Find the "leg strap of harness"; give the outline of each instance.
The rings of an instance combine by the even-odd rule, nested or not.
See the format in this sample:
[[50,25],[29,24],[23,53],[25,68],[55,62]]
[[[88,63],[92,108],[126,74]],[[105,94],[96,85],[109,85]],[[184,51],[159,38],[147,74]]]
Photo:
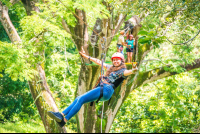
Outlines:
[[[103,84],[104,83],[100,84],[100,95],[97,101],[95,102],[98,103],[98,102],[103,96]],[[108,100],[108,105],[109,105],[112,97]],[[111,84],[112,87],[115,88],[114,84]],[[91,101],[90,106],[93,106],[93,102],[92,103]],[[114,94],[115,96],[115,91]]]
[[97,101],[95,102],[98,103],[99,101],[103,96],[103,83],[101,83],[100,86],[100,95]]

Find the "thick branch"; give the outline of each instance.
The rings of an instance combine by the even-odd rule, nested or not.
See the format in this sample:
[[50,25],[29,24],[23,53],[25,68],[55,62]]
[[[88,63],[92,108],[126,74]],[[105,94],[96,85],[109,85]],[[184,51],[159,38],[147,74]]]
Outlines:
[[12,43],[16,43],[17,41],[17,43],[21,42],[21,40],[13,24],[12,23],[8,14],[8,9],[5,5],[4,6],[0,0],[0,20],[4,28]]
[[102,30],[102,20],[99,18],[97,18],[96,22],[93,29],[94,30],[92,33],[91,38],[91,43],[93,46],[96,45],[97,42],[99,38],[99,36],[94,32],[95,30],[99,35]]
[[38,7],[35,6],[35,3],[38,1],[34,0],[21,0],[24,5],[25,9],[26,9],[27,15],[32,15],[31,11],[32,13],[32,11],[39,12],[40,12]]
[[[175,72],[169,72],[164,70],[164,67],[159,67],[161,68],[157,68],[153,70],[143,73],[139,73],[139,74],[135,82],[134,83],[135,87],[134,85],[135,88],[141,86],[143,84],[149,83],[159,79],[163,79],[162,78],[177,74],[179,73]],[[182,67],[188,71],[198,68],[200,68],[200,59],[196,59],[192,65],[188,64],[186,65],[181,65],[181,67]]]

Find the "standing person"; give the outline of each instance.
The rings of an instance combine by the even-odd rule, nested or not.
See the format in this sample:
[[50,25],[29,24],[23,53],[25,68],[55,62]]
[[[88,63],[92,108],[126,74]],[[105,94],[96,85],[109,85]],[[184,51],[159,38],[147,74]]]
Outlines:
[[[123,81],[123,80],[127,78],[127,76],[133,74],[137,69],[138,68],[134,68],[131,70],[127,70],[126,67],[123,54],[117,52],[113,54],[111,59],[113,65],[111,65],[103,64],[103,67],[107,70],[105,74],[105,76],[103,76],[103,89],[98,83],[97,87],[77,97],[76,98],[73,102],[73,103],[68,106],[62,113],[58,112],[56,112],[48,111],[48,115],[58,123],[60,127],[63,127],[66,123],[69,120],[79,111],[83,104],[90,102],[92,102],[96,100],[105,101],[109,100],[114,92],[114,89],[118,87]],[[99,59],[93,58],[87,55],[83,52],[79,52],[81,56],[85,58],[90,60],[99,65],[101,65],[101,61]]]
[[127,53],[128,62],[132,62],[133,52],[135,44],[135,41],[133,39],[133,35],[129,35],[129,39],[126,41],[127,45],[126,51]]
[[120,35],[118,39],[117,46],[117,52],[119,52],[123,54],[123,46],[126,46],[126,44],[124,40],[124,30],[122,30],[121,32],[120,30]]

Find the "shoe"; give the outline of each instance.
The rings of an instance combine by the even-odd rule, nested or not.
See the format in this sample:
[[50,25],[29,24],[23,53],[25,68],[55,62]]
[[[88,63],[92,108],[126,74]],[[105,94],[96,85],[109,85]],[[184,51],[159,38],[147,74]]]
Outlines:
[[49,111],[47,112],[49,116],[57,122],[60,127],[63,127],[66,123],[64,120],[64,119],[63,115],[59,112],[55,112]]
[[57,122],[60,127],[62,128],[66,123],[64,120],[64,118],[60,121],[62,122]]
[[63,118],[63,115],[59,112],[55,112],[49,111],[47,112],[49,116],[53,119],[54,119],[58,122],[61,122]]

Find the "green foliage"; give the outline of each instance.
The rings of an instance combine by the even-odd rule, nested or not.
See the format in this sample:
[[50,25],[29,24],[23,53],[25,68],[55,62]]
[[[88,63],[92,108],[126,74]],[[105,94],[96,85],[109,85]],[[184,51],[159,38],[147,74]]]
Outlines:
[[[65,31],[62,25],[62,18],[66,21],[69,27],[74,27],[77,22],[77,18],[72,14],[77,11],[76,8],[83,10],[87,16],[87,20],[85,20],[90,27],[93,27],[97,18],[105,19],[111,16],[117,17],[120,14],[127,14],[126,21],[135,14],[144,19],[141,23],[142,27],[138,35],[139,37],[140,51],[148,49],[150,45],[154,45],[154,49],[145,57],[145,60],[156,58],[158,60],[146,62],[140,66],[141,73],[162,66],[171,65],[171,67],[165,67],[166,71],[181,73],[185,71],[179,64],[192,64],[195,58],[200,57],[199,48],[199,40],[196,38],[189,43],[175,46],[166,41],[167,38],[174,43],[183,43],[195,36],[199,29],[200,5],[198,0],[184,0],[168,1],[162,0],[158,1],[140,0],[133,0],[135,1],[125,0],[121,1],[117,0],[108,0],[104,1],[100,0],[78,0],[74,1],[70,0],[49,0],[44,3],[40,0],[36,5],[41,9],[40,13],[33,12],[33,16],[27,16],[23,4],[19,2],[13,6],[6,0],[1,1],[9,7],[9,15],[22,40],[22,45],[16,46],[11,44],[5,31],[3,31],[3,25],[0,25],[1,34],[0,39],[0,70],[1,74],[0,101],[2,105],[0,105],[0,120],[7,120],[18,121],[23,118],[23,122],[29,122],[30,118],[38,117],[33,101],[30,96],[26,82],[31,79],[36,72],[35,70],[38,63],[44,66],[48,85],[53,93],[56,103],[61,110],[65,108],[74,100],[74,93],[77,85],[80,66],[76,64],[80,62],[79,55],[74,43],[71,39],[71,35]],[[199,96],[200,92],[199,87],[199,70],[192,73],[174,76],[164,80],[161,80],[149,85],[145,85],[134,92],[124,103],[114,122],[111,132],[170,132],[192,132],[192,128],[197,128],[200,119],[199,110]],[[27,125],[18,124],[10,125],[8,122],[8,126],[1,124],[0,130],[8,132],[44,132],[43,127],[38,130],[38,126],[34,124]],[[116,50],[116,43],[118,36],[117,34],[111,43],[107,54],[106,61],[110,61],[110,57]],[[73,117],[67,124],[68,128],[76,129],[76,121]],[[105,2],[108,2],[110,8],[106,8]],[[21,128],[21,126],[26,126],[23,128],[30,128],[30,131]],[[112,9],[114,14],[109,14]],[[87,32],[92,33],[91,28]],[[107,123],[104,119],[103,125]],[[149,15],[144,17],[145,13]],[[40,121],[40,127],[42,126]]]
[[[0,132],[3,133],[45,133],[45,129],[41,120],[32,120],[28,123],[23,123],[25,122],[21,121],[14,123],[8,122],[0,123]],[[68,128],[66,128],[67,132],[70,133],[76,133],[76,131],[74,131]]]
[[[21,2],[17,2],[19,3],[12,6],[10,2],[6,0],[2,0],[3,3],[7,5],[8,9],[8,13],[10,18],[12,22],[12,23],[20,35],[21,29],[19,25],[21,24],[19,23],[20,19],[21,19],[25,16],[26,16],[25,8],[23,6]],[[10,43],[12,41],[10,41],[8,36],[2,24],[0,22],[0,29],[1,33],[0,35],[0,39],[3,43],[5,41]]]
[[23,49],[21,49],[14,45],[9,43],[0,42],[0,71],[4,70],[5,68],[5,73],[9,74],[9,75],[15,82],[18,78],[20,81],[24,81],[24,77],[27,81],[28,80],[33,77],[33,73],[35,73],[36,72],[32,69],[30,64],[26,62],[25,54],[26,56],[27,52]]
[[[150,16],[151,17],[147,17],[143,22],[143,25],[141,29],[138,34],[139,38],[138,43],[143,44],[147,43],[148,44],[153,44],[154,46],[159,48],[159,44],[163,43],[165,40],[166,39],[165,36],[161,36],[158,34],[160,34],[158,30],[156,29],[159,27],[159,23],[160,23],[158,18],[154,18]],[[151,23],[148,22],[152,21],[151,22]]]
[[9,120],[10,121],[16,121],[15,116],[18,115],[19,119],[23,119],[25,122],[30,121],[28,120],[29,116],[34,116],[35,112],[36,114],[36,109],[35,105],[31,105],[33,104],[33,100],[29,91],[29,88],[27,82],[22,82],[18,80],[16,81],[12,81],[10,77],[7,76],[9,75],[2,73],[4,74],[0,74],[4,77],[0,77],[0,103],[1,101],[0,110],[0,120],[3,121]]
[[32,120],[33,121],[29,123],[25,123],[21,121],[16,123],[4,122],[6,123],[0,124],[1,128],[0,126],[0,132],[3,133],[45,133],[45,130],[43,125],[42,122],[36,122]]
[[157,81],[148,85],[145,85],[135,90],[130,94],[128,98],[124,103],[120,110],[115,119],[112,127],[110,132],[135,133],[180,133],[178,132],[189,133],[194,132],[195,128],[199,128],[199,121],[200,117],[199,108],[199,88],[200,90],[199,83],[200,82],[199,75],[199,68],[195,72],[185,73],[167,78],[162,80]]

